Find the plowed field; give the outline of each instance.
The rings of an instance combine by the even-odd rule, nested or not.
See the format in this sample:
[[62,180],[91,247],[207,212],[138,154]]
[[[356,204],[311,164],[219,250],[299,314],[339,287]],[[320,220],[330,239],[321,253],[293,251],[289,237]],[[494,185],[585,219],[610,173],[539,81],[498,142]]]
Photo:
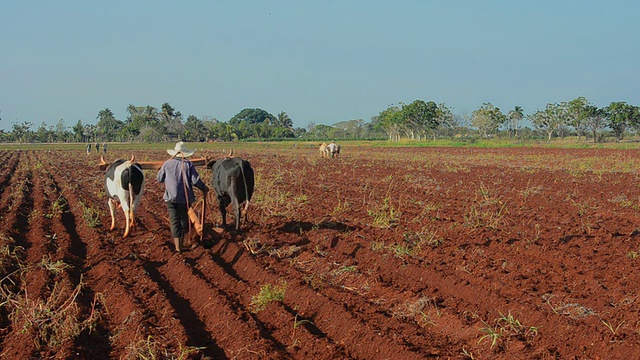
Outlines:
[[[512,149],[404,148],[385,149],[344,146],[341,159],[321,159],[315,147],[235,149],[235,154],[250,161],[256,173],[256,188],[247,223],[238,234],[227,229],[220,237],[209,231],[205,244],[178,254],[173,251],[162,187],[149,169],[143,202],[136,215],[137,228],[129,238],[122,239],[124,215],[119,211],[117,230],[108,231],[110,220],[104,188],[104,173],[98,169],[98,155],[84,153],[80,144],[77,150],[44,150],[0,151],[0,267],[2,282],[0,317],[0,346],[3,359],[53,358],[58,359],[194,358],[237,359],[623,359],[640,353],[640,184],[638,150],[516,148]],[[163,151],[135,150],[137,160],[162,160],[168,156]],[[220,224],[220,215],[212,198],[206,210],[209,224]],[[131,150],[109,148],[108,160],[130,157]],[[203,148],[195,156],[222,157],[222,149]],[[198,168],[207,183],[211,176],[205,168]]]

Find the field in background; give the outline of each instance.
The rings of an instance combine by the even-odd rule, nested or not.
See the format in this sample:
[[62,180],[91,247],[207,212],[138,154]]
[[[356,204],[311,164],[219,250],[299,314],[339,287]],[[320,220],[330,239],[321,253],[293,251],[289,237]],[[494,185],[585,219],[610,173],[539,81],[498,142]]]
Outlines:
[[[147,189],[137,217],[138,228],[128,240],[121,239],[123,215],[118,213],[120,225],[113,233],[106,228],[110,221],[97,153],[85,154],[83,144],[0,146],[0,279],[0,347],[5,358],[53,357],[58,358],[320,358],[387,359],[458,358],[462,359],[623,358],[640,347],[640,272],[640,219],[639,152],[632,143],[574,149],[537,146],[484,147],[480,144],[430,147],[386,146],[384,142],[344,143],[340,159],[322,159],[314,143],[195,143],[196,156],[221,157],[233,146],[234,154],[249,160],[256,171],[256,190],[250,210],[250,222],[241,233],[225,232],[221,237],[207,236],[208,247],[199,246],[180,255],[173,254],[162,190],[153,171],[147,171]],[[134,156],[141,161],[166,159],[173,144],[110,144],[106,161]],[[221,222],[213,198],[208,207],[209,223]],[[202,167],[201,176],[208,182],[211,175]]]

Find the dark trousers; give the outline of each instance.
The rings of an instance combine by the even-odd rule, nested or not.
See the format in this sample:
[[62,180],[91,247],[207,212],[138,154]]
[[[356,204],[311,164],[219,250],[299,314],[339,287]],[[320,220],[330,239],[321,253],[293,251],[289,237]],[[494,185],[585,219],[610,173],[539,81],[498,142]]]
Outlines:
[[165,202],[169,213],[169,219],[170,219],[172,238],[181,238],[188,233],[189,229],[189,220],[186,203],[179,203]]

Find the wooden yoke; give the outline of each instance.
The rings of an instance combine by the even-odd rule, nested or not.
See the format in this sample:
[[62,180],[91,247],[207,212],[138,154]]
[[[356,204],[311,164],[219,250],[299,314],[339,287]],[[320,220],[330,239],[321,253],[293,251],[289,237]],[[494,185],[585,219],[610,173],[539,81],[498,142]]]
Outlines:
[[[165,161],[140,161],[136,163],[141,167],[142,170],[158,170],[161,168]],[[190,160],[194,166],[205,166],[207,159],[205,158],[195,158]],[[99,169],[103,171],[107,169],[110,164],[105,162],[103,156],[101,156],[101,161],[99,164]],[[133,154],[131,159],[134,159]]]
[[[143,170],[158,170],[161,168],[165,161],[139,161],[141,162],[137,162]],[[190,162],[195,166],[202,166],[206,165],[206,158],[195,158],[193,159],[189,159]]]

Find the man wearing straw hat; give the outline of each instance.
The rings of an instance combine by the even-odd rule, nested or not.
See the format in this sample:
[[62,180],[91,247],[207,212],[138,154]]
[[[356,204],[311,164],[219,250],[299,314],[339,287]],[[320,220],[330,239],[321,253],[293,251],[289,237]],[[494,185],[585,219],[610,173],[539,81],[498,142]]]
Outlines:
[[195,167],[187,158],[193,155],[195,151],[188,149],[184,142],[178,141],[173,149],[168,149],[167,151],[171,158],[165,162],[160,169],[157,176],[158,182],[165,184],[165,190],[163,198],[168,209],[172,235],[176,252],[182,251],[183,239],[189,230],[189,222],[188,209],[195,201],[195,196],[193,190],[194,186],[203,191],[205,197],[209,189],[201,179]]

